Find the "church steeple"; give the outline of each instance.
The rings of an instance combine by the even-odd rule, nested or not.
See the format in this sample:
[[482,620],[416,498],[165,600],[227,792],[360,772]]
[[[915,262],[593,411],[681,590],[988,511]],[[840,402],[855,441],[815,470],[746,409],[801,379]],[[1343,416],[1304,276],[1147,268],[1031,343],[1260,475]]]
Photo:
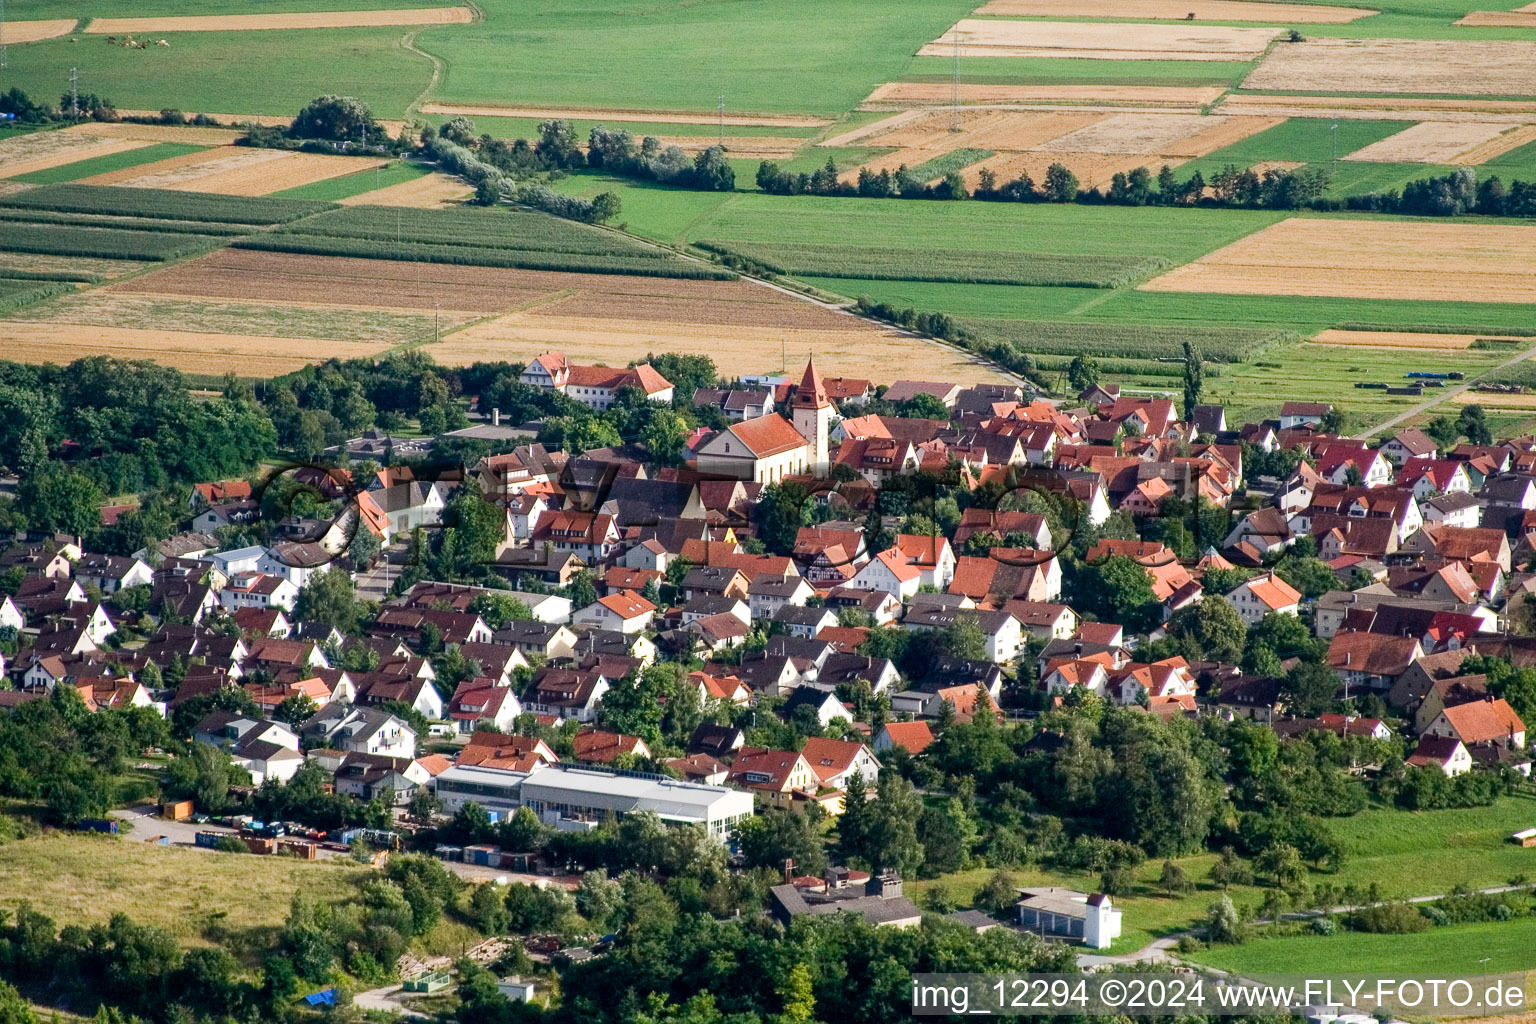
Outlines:
[[799,434],[805,438],[811,449],[808,468],[818,476],[824,476],[829,470],[829,435],[834,409],[820,375],[811,359],[807,364],[801,383],[791,403],[792,423]]

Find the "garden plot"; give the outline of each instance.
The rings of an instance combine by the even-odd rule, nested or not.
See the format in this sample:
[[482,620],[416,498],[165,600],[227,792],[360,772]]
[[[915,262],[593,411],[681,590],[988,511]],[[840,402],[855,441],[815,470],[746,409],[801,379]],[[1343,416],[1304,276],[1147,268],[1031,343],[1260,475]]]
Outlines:
[[[961,83],[957,90],[961,104],[1146,107],[1202,107],[1216,101],[1224,91],[1218,87],[1062,85],[1024,85]],[[864,101],[861,109],[886,109],[907,106],[947,106],[953,103],[955,91],[949,83],[892,82],[879,85]],[[862,128],[836,138],[843,139],[858,138]],[[844,145],[848,143],[828,140],[827,145]]]
[[1306,4],[1247,2],[1243,0],[991,0],[973,13],[981,16],[1012,17],[1110,18],[1185,21],[1192,13],[1197,20],[1246,21],[1273,23],[1345,23],[1379,13],[1370,9]]
[[1536,138],[1536,127],[1483,122],[1422,122],[1343,157],[1347,161],[1399,163],[1451,164],[1478,164]]
[[391,26],[420,26],[470,23],[474,18],[470,7],[454,7],[325,12],[125,18],[94,18],[85,31],[89,33],[113,35],[151,33],[315,29]]
[[1461,96],[1536,96],[1536,42],[1504,40],[1500,41],[1320,38],[1276,47],[1242,82],[1246,89],[1344,93],[1384,93]]
[[1290,218],[1262,230],[1140,286],[1145,290],[1260,295],[1326,296],[1434,301],[1536,303],[1536,226]]
[[1248,61],[1261,56],[1280,29],[1158,24],[1020,21],[962,19],[942,36],[918,50],[920,56],[953,56],[958,44],[961,57],[993,57],[1080,58],[1118,60]]

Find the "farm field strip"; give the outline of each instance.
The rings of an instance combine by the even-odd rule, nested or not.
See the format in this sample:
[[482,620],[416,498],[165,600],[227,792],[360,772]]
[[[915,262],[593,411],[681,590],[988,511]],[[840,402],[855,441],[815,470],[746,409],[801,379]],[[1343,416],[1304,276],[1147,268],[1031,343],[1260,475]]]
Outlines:
[[1027,149],[1102,154],[1137,154],[1196,157],[1233,144],[1251,135],[1279,124],[1279,119],[1261,117],[1229,118],[1193,114],[1147,113],[1143,114],[1115,114]]
[[1438,99],[1381,96],[1361,97],[1297,95],[1268,95],[1231,93],[1221,101],[1218,110],[1223,113],[1268,114],[1291,117],[1336,117],[1343,119],[1424,121],[1470,121],[1527,124],[1536,119],[1536,102],[1520,100]]
[[148,261],[117,260],[87,257],[74,257],[35,253],[25,253],[0,251],[0,276],[7,272],[64,273],[108,279],[123,276],[154,265]]
[[151,144],[145,141],[124,139],[102,139],[79,136],[67,136],[62,131],[33,133],[0,142],[0,174],[8,178],[32,173],[84,160],[146,147]]
[[188,183],[207,177],[236,171],[247,166],[266,164],[280,160],[289,155],[286,151],[269,149],[224,147],[202,153],[203,159],[168,161],[166,166],[141,168],[138,175],[106,183],[128,188],[159,189],[176,191],[187,190],[205,192],[213,190],[199,188],[186,190]]
[[1118,23],[1010,21],[965,18],[918,51],[919,56],[953,57],[958,45],[960,57],[1067,57],[1115,60],[1249,61],[1261,55],[1279,33],[1279,29]]
[[1144,166],[1154,171],[1164,165],[1175,168],[1185,162],[1187,158],[1158,156],[1141,153],[1121,154],[1106,154],[1037,150],[1022,153],[1004,154],[968,167],[963,175],[967,188],[973,188],[978,184],[982,170],[991,170],[999,183],[1005,183],[1026,174],[1038,185],[1043,182],[1050,167],[1059,163],[1073,173],[1083,188],[1095,188],[1109,183],[1116,173],[1126,173]]
[[[209,146],[230,146],[245,133],[238,129],[188,125],[141,124],[124,121],[120,122],[87,122],[61,130],[65,133],[117,139],[131,139],[153,142],[179,142]],[[147,116],[158,116],[158,111],[119,111],[125,115],[143,114]],[[288,124],[290,120],[281,120],[282,125]]]
[[508,107],[451,103],[427,103],[420,108],[422,113],[431,114],[542,119],[555,118],[624,122],[693,124],[756,127],[780,127],[818,129],[832,124],[830,119],[789,115],[727,114],[722,118],[714,112],[681,113],[673,111],[534,107]]
[[250,150],[230,147],[223,159],[152,172],[141,177],[123,180],[119,183],[129,187],[148,187],[242,196],[262,196],[328,179],[384,166],[390,162],[389,158],[340,156],[279,150]]
[[191,373],[214,375],[232,372],[242,376],[277,376],[330,357],[346,359],[371,356],[387,346],[310,338],[303,339],[147,329],[120,328],[57,323],[0,321],[5,327],[7,357],[21,362],[62,364],[81,356],[104,355],[122,359],[151,359]]
[[461,202],[473,194],[473,190],[460,179],[435,171],[415,179],[371,191],[363,192],[338,200],[341,206],[368,205],[421,209],[434,209]]
[[978,16],[1011,17],[1037,17],[1189,20],[1192,13],[1195,20],[1248,21],[1271,23],[1346,23],[1380,13],[1370,9],[1307,4],[1248,2],[1241,0],[990,0],[973,13]]
[[1512,11],[1472,11],[1455,22],[1457,26],[1536,28],[1536,12],[1520,9]]
[[39,41],[69,34],[78,22],[78,18],[23,21],[11,21],[6,23],[4,29],[4,39],[7,44],[19,44]]
[[1536,42],[1505,40],[1482,41],[1460,40],[1316,38],[1283,45],[1276,48],[1244,79],[1243,88],[1259,90],[1298,90],[1335,93],[1378,93],[1507,96],[1536,96]]
[[893,376],[940,377],[988,382],[1010,380],[991,367],[952,348],[868,326],[851,329],[808,330],[799,328],[727,326],[653,320],[608,320],[521,313],[470,327],[426,348],[437,362],[456,366],[484,360],[527,359],[556,346],[571,356],[616,363],[663,351],[711,356],[722,374],[733,375],[777,370],[813,356],[826,373],[855,375],[868,372],[872,357]]
[[223,243],[220,237],[172,232],[139,231],[46,223],[41,225],[7,220],[0,234],[0,248],[15,252],[30,252],[49,255],[114,258],[156,261],[175,259]]
[[[1138,85],[1117,86],[1064,84],[1052,86],[972,83],[962,82],[958,88],[959,100],[966,104],[1015,104],[1162,106],[1199,108],[1214,102],[1221,97],[1223,90],[1216,87],[1197,87]],[[863,109],[876,109],[901,106],[905,104],[947,106],[953,99],[951,84],[936,82],[893,82],[879,85],[864,101]]]
[[1494,161],[1501,156],[1536,140],[1536,125],[1523,125],[1508,131],[1480,145],[1461,153],[1453,163],[1471,165],[1482,164]]
[[1022,151],[1099,122],[1108,115],[1098,112],[1065,113],[1061,112],[1017,112],[968,109],[959,112],[960,132],[950,131],[957,114],[949,111],[928,111],[891,131],[864,140],[866,145],[909,147],[943,151],[951,148],[982,147],[1005,152]]
[[413,243],[592,255],[633,257],[661,261],[676,259],[673,253],[632,240],[624,235],[531,211],[470,209],[435,211],[410,211],[353,207],[339,208],[282,228],[277,234],[309,235],[330,238],[353,238],[392,243]]
[[1286,295],[1525,303],[1536,302],[1536,225],[1471,225],[1402,221],[1351,221],[1315,218],[1289,218],[1139,286],[1145,290],[1208,292],[1253,295]]
[[[89,185],[115,185],[144,180],[152,177],[159,180],[176,181],[178,177],[170,173],[229,160],[234,150],[223,146],[163,159],[150,164],[142,164],[78,179],[75,183]],[[154,187],[152,184],[138,187]]]
[[1416,332],[1364,331],[1330,329],[1320,332],[1309,340],[1309,344],[1336,347],[1356,347],[1417,350],[1449,350],[1460,351],[1468,348],[1481,336],[1476,334],[1441,334]]
[[[1506,124],[1482,122],[1431,122],[1419,123],[1341,158],[1348,161],[1398,163],[1409,162],[1432,164],[1466,164],[1483,162],[1479,159],[1466,159],[1465,155],[1477,153],[1505,135],[1518,133],[1529,126],[1512,127]],[[1496,152],[1503,152],[1515,147],[1535,136],[1517,137]]]
[[204,152],[200,147],[176,143],[153,143],[149,145],[65,164],[19,176],[18,179],[33,184],[48,184],[73,181],[85,181],[97,177],[132,171],[157,161]]
[[416,26],[466,24],[474,20],[473,12],[468,6],[323,12],[152,17],[100,18],[91,20],[85,31],[91,34],[114,34],[231,31],[319,29],[388,26]]
[[1174,357],[1182,354],[1185,341],[1194,342],[1205,359],[1233,363],[1248,359],[1280,339],[1283,332],[1272,328],[1221,327],[1180,325],[1175,326],[1077,321],[1038,321],[1018,319],[966,318],[962,322],[986,340],[1010,341],[1022,351],[1051,355],[1075,355],[1079,353],[1107,358],[1133,357],[1146,358]]

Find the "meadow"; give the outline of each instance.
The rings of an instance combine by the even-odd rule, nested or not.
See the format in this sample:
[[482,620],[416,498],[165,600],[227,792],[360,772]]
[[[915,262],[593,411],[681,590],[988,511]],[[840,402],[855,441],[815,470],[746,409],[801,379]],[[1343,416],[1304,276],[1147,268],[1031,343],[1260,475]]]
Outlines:
[[[187,0],[56,0],[9,0],[7,10],[11,20],[40,20],[70,17],[108,18],[113,17],[177,16],[189,14]],[[449,0],[317,0],[282,0],[281,7],[284,12],[370,10],[385,8],[411,8],[444,6]],[[200,15],[268,13],[272,5],[262,0],[196,0],[195,13]]]
[[1368,934],[1341,931],[1330,937],[1304,935],[1254,939],[1241,946],[1213,946],[1189,957],[1200,963],[1239,973],[1335,973],[1343,966],[1351,973],[1379,973],[1403,976],[1438,972],[1473,975],[1530,970],[1532,963],[1532,949],[1536,947],[1536,917],[1524,917],[1508,921],[1449,926],[1407,935]]

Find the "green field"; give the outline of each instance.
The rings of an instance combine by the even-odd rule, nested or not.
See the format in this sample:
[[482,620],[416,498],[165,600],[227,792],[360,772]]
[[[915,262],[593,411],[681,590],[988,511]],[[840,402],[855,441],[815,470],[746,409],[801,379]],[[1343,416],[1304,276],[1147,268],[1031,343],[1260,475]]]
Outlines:
[[[4,84],[17,86],[37,99],[53,102],[69,87],[70,69],[78,66],[79,90],[105,96],[121,109],[179,108],[187,112],[294,115],[315,96],[331,93],[363,98],[380,117],[399,116],[431,80],[432,62],[399,46],[406,29],[400,27],[281,31],[168,33],[168,48],[131,49],[109,45],[99,36],[66,37],[9,47]],[[12,8],[8,17],[20,20]]]
[[399,161],[386,167],[319,181],[274,193],[274,197],[332,202],[419,178],[429,173],[430,168],[421,164],[409,161]]
[[1459,974],[1485,974],[1522,971],[1536,966],[1536,917],[1523,917],[1508,921],[1449,926],[1407,935],[1366,934],[1341,931],[1329,937],[1305,935],[1253,940],[1241,946],[1215,946],[1189,958],[1225,970],[1244,973],[1377,973],[1401,975],[1438,971]]
[[222,244],[222,238],[169,232],[153,232],[46,224],[31,224],[7,221],[0,237],[0,249],[12,252],[67,256],[100,257],[136,260],[170,260]]
[[417,45],[447,62],[447,72],[435,96],[439,101],[555,105],[573,107],[713,111],[723,95],[727,112],[792,112],[836,116],[852,109],[879,83],[901,79],[916,51],[976,5],[969,0],[778,0],[725,0],[704,4],[688,0],[612,0],[598,9],[549,0],[481,0],[488,18],[481,24],[428,29],[420,34]]
[[11,180],[32,184],[49,184],[75,181],[91,176],[125,169],[204,150],[209,147],[177,143],[160,143],[154,145],[93,158],[17,176]]
[[449,6],[454,0],[337,0],[280,0],[279,4],[264,0],[113,0],[9,0],[6,8],[12,21],[54,19],[69,17],[132,17],[272,13],[275,9],[285,13],[292,12],[363,10]]
[[269,197],[238,197],[219,194],[106,186],[59,184],[31,189],[21,193],[0,197],[0,206],[24,210],[42,210],[72,213],[227,223],[272,225],[327,210],[327,204]]

